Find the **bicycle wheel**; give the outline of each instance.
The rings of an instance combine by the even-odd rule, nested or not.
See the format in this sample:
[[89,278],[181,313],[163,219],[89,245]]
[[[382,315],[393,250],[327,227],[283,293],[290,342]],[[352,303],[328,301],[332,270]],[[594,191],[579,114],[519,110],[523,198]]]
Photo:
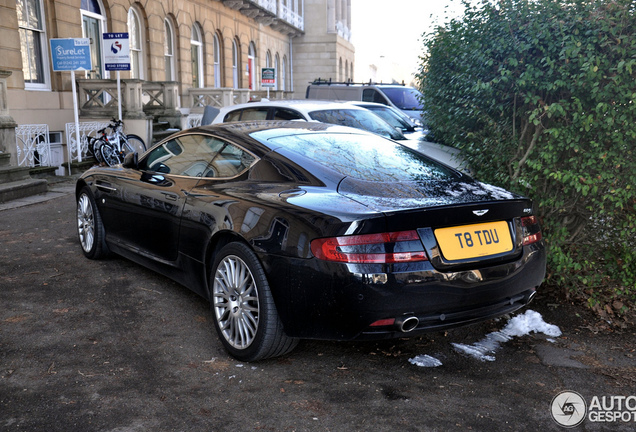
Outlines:
[[123,142],[122,148],[125,154],[132,152],[136,152],[140,154],[144,153],[146,149],[144,142],[139,136],[132,134],[127,134],[126,137],[126,141]]
[[112,145],[104,143],[100,147],[100,152],[104,161],[107,165],[112,166],[117,165],[121,163],[118,153]]
[[103,140],[100,138],[93,137],[89,137],[89,149],[99,164],[104,163],[104,161],[100,151],[101,146],[104,144]]

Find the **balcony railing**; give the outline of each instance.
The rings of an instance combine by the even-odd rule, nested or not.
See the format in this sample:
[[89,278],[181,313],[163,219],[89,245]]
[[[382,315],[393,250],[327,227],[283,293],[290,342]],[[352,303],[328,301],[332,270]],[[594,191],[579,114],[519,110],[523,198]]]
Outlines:
[[220,108],[231,105],[248,102],[250,99],[250,89],[216,88],[191,88],[187,91],[190,97],[190,107],[193,112],[202,112],[204,107],[209,105],[215,107]]
[[[153,82],[134,79],[121,80],[121,95],[122,113],[127,118],[143,118],[149,115],[165,116],[176,115],[178,102],[178,82]],[[116,80],[93,80],[82,79],[77,80],[78,88],[78,102],[81,116],[96,118],[115,118],[118,114],[118,93]]]
[[282,0],[222,0],[224,5],[230,8],[238,11],[244,15],[255,20],[261,24],[271,26],[278,31],[289,34],[296,35],[301,35],[304,30],[304,18],[290,7],[284,4]]

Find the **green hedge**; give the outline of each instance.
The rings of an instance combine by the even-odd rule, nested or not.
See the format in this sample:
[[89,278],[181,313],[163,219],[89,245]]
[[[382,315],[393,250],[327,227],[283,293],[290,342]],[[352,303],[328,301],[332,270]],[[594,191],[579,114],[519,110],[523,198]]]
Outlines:
[[584,0],[562,1],[540,0],[500,0],[472,6],[465,4],[465,14],[425,37],[425,51],[418,76],[429,126],[435,140],[461,149],[467,155],[478,178],[524,193],[535,200],[549,250],[548,282],[589,301],[591,305],[611,305],[620,313],[626,299],[633,300],[636,295],[636,165],[634,154],[636,139],[636,3],[625,0]]

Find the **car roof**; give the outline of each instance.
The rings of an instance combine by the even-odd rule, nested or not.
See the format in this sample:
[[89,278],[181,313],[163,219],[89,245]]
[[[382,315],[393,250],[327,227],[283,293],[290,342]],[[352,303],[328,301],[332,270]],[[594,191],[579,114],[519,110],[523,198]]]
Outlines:
[[229,112],[241,109],[263,107],[278,107],[295,109],[304,113],[312,112],[316,110],[337,109],[363,109],[363,108],[351,105],[347,102],[301,99],[296,100],[262,100],[258,102],[251,102],[240,104],[227,106],[222,108],[217,118],[221,118]]
[[375,135],[364,130],[350,127],[319,122],[313,122],[278,120],[256,120],[250,121],[219,123],[184,130],[172,136],[172,138],[193,133],[213,134],[224,138],[241,140],[241,145],[253,146],[267,152],[272,148],[255,139],[250,135],[258,131],[261,140],[283,136],[307,133],[320,133],[324,132],[335,133],[342,133],[364,135]]

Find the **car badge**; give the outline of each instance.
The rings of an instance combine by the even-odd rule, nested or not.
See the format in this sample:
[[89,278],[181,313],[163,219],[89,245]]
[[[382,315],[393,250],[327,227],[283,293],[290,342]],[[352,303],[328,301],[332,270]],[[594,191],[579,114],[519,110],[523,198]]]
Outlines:
[[472,212],[477,216],[482,216],[486,214],[489,210],[487,209],[483,209],[485,210],[476,210]]

